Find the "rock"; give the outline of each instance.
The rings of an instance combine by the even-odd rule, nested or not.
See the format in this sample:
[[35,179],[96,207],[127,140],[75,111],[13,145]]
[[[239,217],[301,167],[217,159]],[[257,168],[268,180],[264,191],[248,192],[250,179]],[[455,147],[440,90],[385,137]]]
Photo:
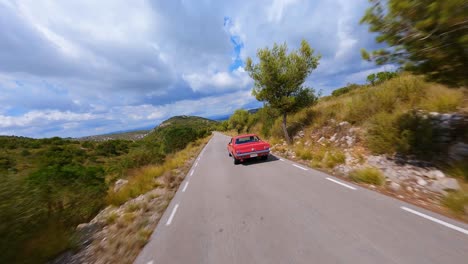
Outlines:
[[456,161],[460,161],[468,158],[468,144],[461,142],[457,142],[457,143],[452,145],[448,150],[448,154],[449,158]]
[[343,121],[338,124],[340,126],[346,126],[350,124],[350,123],[346,121]]
[[413,188],[409,186],[407,188],[406,186],[406,190],[409,192],[412,192],[413,190]]
[[445,178],[445,174],[442,171],[438,170],[433,170],[429,171],[426,175],[430,178],[433,179],[437,179],[437,180]]
[[354,144],[355,140],[355,138],[350,136],[346,136],[345,139],[346,137],[346,142],[348,146],[349,147],[350,147]]
[[118,179],[115,183],[114,188],[114,192],[116,192],[122,188],[122,187],[128,183],[128,180],[124,179]]
[[427,181],[419,177],[418,176],[417,183],[418,185],[425,186],[428,184]]
[[341,173],[345,175],[347,175],[351,172],[352,168],[349,166],[347,166],[343,164],[337,166],[333,169],[336,171]]
[[391,182],[389,187],[392,191],[396,192],[400,190],[401,188],[400,184],[399,184],[395,182]]
[[320,139],[316,142],[321,143],[326,140],[325,139],[322,135],[322,137],[320,137]]
[[334,142],[336,139],[337,133],[335,133],[330,139],[331,142]]
[[303,138],[305,135],[304,130],[303,132],[302,130],[298,132],[297,136],[300,136],[298,137]]
[[[398,173],[390,167],[389,167],[385,169],[384,174],[386,177],[393,181],[400,181],[399,176],[398,178]],[[404,178],[406,177],[402,177],[403,178],[402,180],[406,179]]]
[[428,188],[428,189],[434,192],[445,194],[445,191],[448,190],[458,190],[460,189],[460,185],[458,183],[456,179],[452,178],[445,178],[434,181]]

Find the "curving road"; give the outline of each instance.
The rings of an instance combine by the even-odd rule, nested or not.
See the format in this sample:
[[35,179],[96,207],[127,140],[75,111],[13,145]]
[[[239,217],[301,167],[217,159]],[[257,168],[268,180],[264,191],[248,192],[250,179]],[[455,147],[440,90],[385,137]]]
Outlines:
[[269,263],[418,263],[468,263],[468,225],[343,181],[321,172],[281,159],[271,156],[267,162],[252,162],[235,166],[225,150],[229,137],[216,133],[202,152],[171,202],[148,243],[134,262],[140,264],[179,263]]

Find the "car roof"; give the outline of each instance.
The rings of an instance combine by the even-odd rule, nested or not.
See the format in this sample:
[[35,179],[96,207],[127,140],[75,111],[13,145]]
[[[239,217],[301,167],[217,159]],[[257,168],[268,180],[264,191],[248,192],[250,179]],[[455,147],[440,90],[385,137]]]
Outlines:
[[243,134],[232,137],[236,139],[239,138],[244,137],[257,136],[257,135],[252,133],[250,134]]

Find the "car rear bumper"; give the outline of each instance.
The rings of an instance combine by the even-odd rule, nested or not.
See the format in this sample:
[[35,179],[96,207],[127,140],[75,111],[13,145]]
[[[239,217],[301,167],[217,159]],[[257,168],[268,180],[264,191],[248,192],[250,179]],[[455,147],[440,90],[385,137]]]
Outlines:
[[270,150],[262,150],[260,151],[256,151],[244,153],[239,154],[235,154],[235,157],[239,159],[243,159],[252,158],[260,156],[265,156],[269,155]]

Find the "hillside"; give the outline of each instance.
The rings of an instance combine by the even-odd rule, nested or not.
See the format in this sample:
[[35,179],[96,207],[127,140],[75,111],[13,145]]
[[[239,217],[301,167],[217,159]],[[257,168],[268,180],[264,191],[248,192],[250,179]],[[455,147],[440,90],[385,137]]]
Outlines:
[[272,150],[278,154],[298,161],[304,164],[342,176],[346,179],[356,181],[375,189],[435,210],[445,210],[443,206],[448,207],[456,217],[468,218],[468,166],[468,93],[466,88],[450,88],[437,84],[425,82],[422,78],[404,73],[392,79],[376,85],[352,85],[337,90],[330,96],[320,98],[316,104],[289,116],[288,130],[294,138],[294,145],[287,145],[282,138],[281,122],[274,110],[265,108],[249,116],[242,131],[257,132],[273,143]]
[[[76,226],[94,217],[101,209],[110,204],[119,205],[156,187],[152,185],[154,179],[181,166],[197,152],[202,145],[202,139],[209,135],[211,130],[216,128],[217,122],[202,118],[185,116],[168,119],[150,133],[142,140],[135,141],[122,139],[90,140],[75,140],[58,138],[37,139],[9,136],[0,136],[0,220],[0,251],[4,252],[0,258],[1,263],[33,263],[44,262],[62,251],[75,246],[74,238]],[[177,185],[172,177],[157,186],[172,189]],[[119,190],[114,188],[114,184],[117,180],[128,183]],[[143,185],[141,176],[147,177],[151,175]],[[150,174],[145,170],[152,167]]]
[[123,140],[128,140],[132,141],[139,140],[145,137],[150,131],[151,130],[135,130],[137,131],[120,132],[98,135],[88,136],[77,138],[77,140],[84,141],[103,141],[120,139]]

